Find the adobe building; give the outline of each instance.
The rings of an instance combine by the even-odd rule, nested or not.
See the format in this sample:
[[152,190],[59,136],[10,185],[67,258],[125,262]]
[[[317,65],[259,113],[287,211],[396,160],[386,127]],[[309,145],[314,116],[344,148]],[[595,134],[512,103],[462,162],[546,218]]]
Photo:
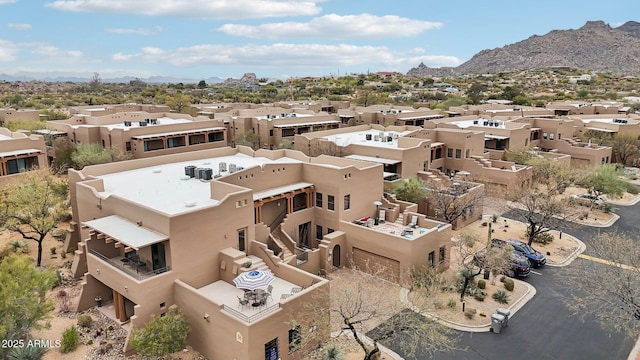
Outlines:
[[545,108],[554,112],[556,116],[577,115],[593,115],[606,114],[611,115],[628,113],[629,109],[624,107],[622,103],[615,101],[587,102],[585,101],[569,100],[564,101],[553,101],[546,104]]
[[223,121],[210,119],[204,116],[194,117],[184,114],[161,112],[134,111],[114,112],[112,108],[90,108],[78,112],[105,113],[96,116],[77,113],[67,120],[48,121],[46,126],[56,134],[65,133],[71,142],[77,144],[98,144],[132,154],[134,158],[143,158],[168,154],[201,150],[227,146],[226,128]]
[[39,121],[41,116],[37,110],[29,109],[8,109],[0,109],[0,127],[4,126],[5,122],[12,121]]
[[[76,249],[72,270],[76,277],[83,277],[78,311],[95,306],[97,296],[103,303],[102,307],[128,329],[142,326],[153,314],[160,315],[175,303],[185,312],[192,330],[187,342],[209,359],[258,359],[269,353],[281,359],[300,359],[303,355],[295,346],[295,341],[306,333],[288,324],[293,318],[313,329],[313,318],[302,312],[302,304],[310,302],[328,308],[328,298],[318,295],[328,291],[328,280],[320,276],[344,266],[354,266],[364,271],[374,272],[394,282],[406,284],[412,267],[428,264],[442,270],[448,267],[451,226],[416,213],[418,206],[383,195],[383,165],[368,162],[324,156],[312,158],[293,150],[253,150],[241,146],[167,155],[86,167],[81,171],[69,170],[69,179],[73,218],[71,233],[64,247]],[[254,270],[269,270],[276,276],[266,303],[255,306],[239,303],[245,293],[232,282],[237,275]],[[318,328],[323,338],[329,339],[328,329]]]
[[14,176],[18,176],[21,173],[40,168],[47,168],[45,141],[43,137],[39,135],[28,135],[22,132],[11,132],[9,129],[0,127],[0,179],[7,179]]
[[511,104],[489,103],[491,104],[471,105],[451,106],[445,113],[452,117],[473,115],[474,116],[483,118],[502,117],[555,117],[555,112],[551,109],[528,106],[515,105]]
[[236,109],[223,114],[216,114],[215,119],[222,120],[229,124],[229,138],[234,139],[239,134],[254,134],[259,149],[278,149],[286,139],[292,143],[296,134],[337,128],[341,125],[336,114],[318,113],[311,110],[285,108],[281,107],[268,107],[264,106],[259,108],[245,109]]
[[68,107],[68,111],[70,115],[85,115],[93,117],[97,117],[107,115],[111,115],[123,112],[136,112],[159,113],[167,113],[171,111],[170,107],[166,105],[139,104],[133,103],[128,103],[126,104],[94,105]]
[[421,126],[431,119],[443,118],[445,116],[438,110],[434,110],[427,108],[420,108],[416,109],[408,106],[382,105],[373,105],[365,107],[356,106],[346,109],[337,110],[342,124],[346,126],[361,125],[371,125],[376,124],[386,126],[396,125],[399,126]]

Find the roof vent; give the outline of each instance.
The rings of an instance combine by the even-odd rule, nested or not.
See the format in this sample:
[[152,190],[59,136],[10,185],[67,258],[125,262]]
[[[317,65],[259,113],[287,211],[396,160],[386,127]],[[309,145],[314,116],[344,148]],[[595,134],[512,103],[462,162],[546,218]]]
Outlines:
[[184,206],[189,208],[193,207],[197,205],[197,202],[195,201],[185,201],[184,204]]

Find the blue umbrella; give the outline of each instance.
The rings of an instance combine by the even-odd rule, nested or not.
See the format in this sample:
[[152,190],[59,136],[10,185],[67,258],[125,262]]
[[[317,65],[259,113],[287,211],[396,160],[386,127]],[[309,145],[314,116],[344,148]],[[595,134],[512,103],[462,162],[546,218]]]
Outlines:
[[235,282],[237,288],[250,290],[254,290],[266,287],[276,278],[271,271],[255,270],[251,270],[253,271],[244,272],[233,279],[234,284]]

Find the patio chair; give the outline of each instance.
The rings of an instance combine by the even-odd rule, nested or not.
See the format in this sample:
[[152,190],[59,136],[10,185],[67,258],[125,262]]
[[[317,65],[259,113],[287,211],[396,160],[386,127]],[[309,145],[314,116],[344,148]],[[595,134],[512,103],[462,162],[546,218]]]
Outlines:
[[284,300],[292,296],[292,294],[282,294],[280,299],[283,300]]
[[416,215],[412,215],[411,220],[411,221],[408,225],[409,227],[413,227],[414,228],[418,226],[418,216]]
[[291,289],[291,293],[293,294],[301,292],[303,289],[300,287],[294,287]]
[[267,289],[266,296],[272,299],[273,301],[272,292],[273,290],[273,286],[272,285],[268,285]]
[[236,295],[236,296],[238,299],[239,304],[239,308],[245,309],[243,308],[248,305],[250,300],[241,298],[240,297]]

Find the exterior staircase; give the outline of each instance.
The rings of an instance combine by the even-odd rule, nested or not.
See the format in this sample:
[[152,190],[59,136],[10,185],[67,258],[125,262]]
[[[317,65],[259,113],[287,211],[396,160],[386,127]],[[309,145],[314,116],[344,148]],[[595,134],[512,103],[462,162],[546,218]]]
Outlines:
[[273,240],[283,251],[282,257],[281,257],[285,263],[289,263],[292,259],[292,258],[297,257],[292,253],[281,239],[281,234],[282,232],[280,224],[275,228],[275,230],[271,232],[271,236]]
[[251,259],[252,267],[258,270],[265,271],[266,271],[270,270],[266,263],[260,258],[254,255],[248,255],[247,258]]
[[403,219],[403,213],[399,213],[397,218],[394,223],[398,224],[402,226],[404,226]]

